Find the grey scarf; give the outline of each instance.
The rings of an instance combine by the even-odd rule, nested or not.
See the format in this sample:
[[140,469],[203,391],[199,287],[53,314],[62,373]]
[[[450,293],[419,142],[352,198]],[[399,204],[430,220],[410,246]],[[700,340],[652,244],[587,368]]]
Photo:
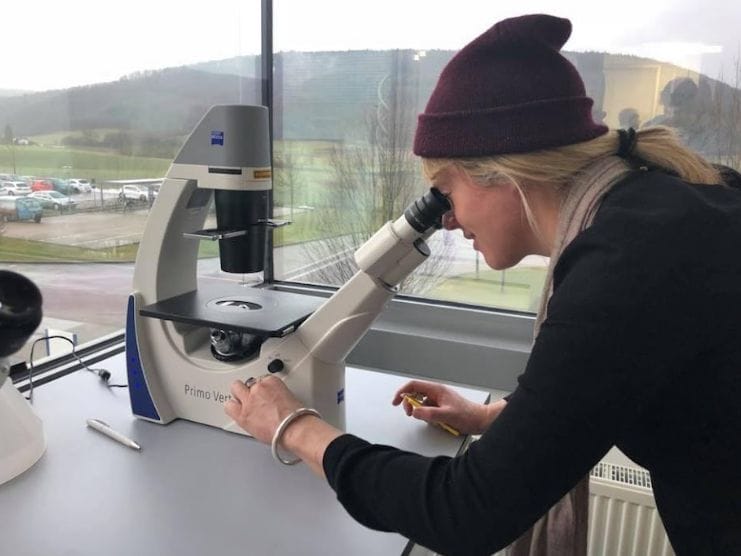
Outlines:
[[[563,251],[578,234],[589,227],[605,195],[630,170],[625,160],[612,155],[595,163],[579,174],[568,190],[560,208],[558,225],[539,308],[534,327],[534,337],[538,335],[541,326],[547,317],[548,303],[553,292],[553,271]],[[507,548],[508,556],[587,556],[587,544],[589,492],[589,477],[586,476],[527,531]]]

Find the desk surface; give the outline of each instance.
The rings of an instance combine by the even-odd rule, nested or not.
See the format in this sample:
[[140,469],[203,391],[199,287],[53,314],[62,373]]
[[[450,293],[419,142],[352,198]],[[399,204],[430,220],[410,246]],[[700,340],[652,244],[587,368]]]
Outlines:
[[[34,409],[43,421],[47,439],[47,451],[34,467],[0,488],[1,553],[28,556],[66,555],[241,555],[382,555],[401,554],[408,542],[402,535],[374,532],[355,522],[336,500],[333,490],[302,465],[289,467],[277,464],[271,457],[269,448],[241,435],[182,420],[163,426],[139,420],[131,415],[127,389],[106,389],[95,375],[81,370],[34,390]],[[439,429],[406,417],[401,409],[390,405],[391,395],[407,378],[359,369],[348,369],[346,382],[347,430],[372,442],[389,444],[427,455],[455,455],[463,441]],[[131,450],[86,427],[86,418],[98,418],[142,444],[142,452]],[[113,383],[125,381],[125,357],[121,354],[94,366],[111,370]],[[489,393],[460,388],[462,395],[483,403]]]

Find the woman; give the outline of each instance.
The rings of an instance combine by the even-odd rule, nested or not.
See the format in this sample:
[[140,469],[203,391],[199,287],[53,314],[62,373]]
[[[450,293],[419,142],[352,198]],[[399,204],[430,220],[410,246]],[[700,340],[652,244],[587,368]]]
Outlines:
[[[446,554],[490,554],[512,542],[582,480],[613,445],[651,472],[657,505],[677,554],[741,554],[741,327],[737,313],[741,305],[741,192],[723,185],[717,169],[679,143],[667,128],[614,132],[591,120],[591,101],[576,70],[559,52],[572,31],[569,21],[541,14],[503,20],[461,50],[446,66],[418,124],[414,147],[430,180],[452,203],[444,223],[448,229],[461,228],[493,269],[509,268],[528,254],[549,255],[551,262],[531,356],[517,388],[509,398],[486,407],[469,403],[445,387],[414,381],[404,386],[392,399],[415,418],[445,422],[467,433],[484,433],[458,458],[428,458],[369,443],[335,429],[313,415],[294,415],[280,438],[282,446],[299,457],[336,490],[339,499],[356,519],[372,528],[397,531],[423,545]],[[257,439],[270,443],[279,425],[301,405],[278,380],[271,377],[248,386],[235,382],[226,412]],[[426,393],[431,405],[413,408],[401,400],[403,392]],[[583,552],[583,543],[566,539],[567,551]],[[565,541],[557,535],[547,543]]]

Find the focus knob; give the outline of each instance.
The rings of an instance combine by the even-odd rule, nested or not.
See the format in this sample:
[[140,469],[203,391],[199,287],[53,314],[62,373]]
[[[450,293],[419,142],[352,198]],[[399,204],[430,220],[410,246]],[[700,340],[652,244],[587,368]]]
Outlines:
[[285,366],[282,360],[280,359],[274,359],[268,364],[267,368],[270,373],[275,373],[279,372],[283,370]]

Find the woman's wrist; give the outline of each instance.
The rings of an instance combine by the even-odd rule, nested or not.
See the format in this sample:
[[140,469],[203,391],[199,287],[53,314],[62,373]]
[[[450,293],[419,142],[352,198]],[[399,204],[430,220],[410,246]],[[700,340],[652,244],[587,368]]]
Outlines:
[[312,427],[317,426],[317,423],[324,422],[317,416],[307,414],[297,418],[285,429],[280,442],[280,446],[295,453],[303,444],[302,440],[306,435],[308,430]]
[[313,408],[302,407],[296,409],[287,415],[280,423],[273,434],[271,445],[272,456],[278,461],[287,465],[293,465],[302,460],[298,458],[287,459],[280,455],[280,445],[283,444],[283,437],[286,430],[298,420],[306,416],[314,416],[321,419],[321,415]]
[[318,475],[323,476],[323,456],[328,445],[343,432],[313,415],[303,415],[290,424],[284,431],[280,444],[283,449],[301,458]]
[[503,399],[500,399],[483,406],[484,410],[480,431],[482,433],[489,427],[498,416],[506,405],[507,401]]

